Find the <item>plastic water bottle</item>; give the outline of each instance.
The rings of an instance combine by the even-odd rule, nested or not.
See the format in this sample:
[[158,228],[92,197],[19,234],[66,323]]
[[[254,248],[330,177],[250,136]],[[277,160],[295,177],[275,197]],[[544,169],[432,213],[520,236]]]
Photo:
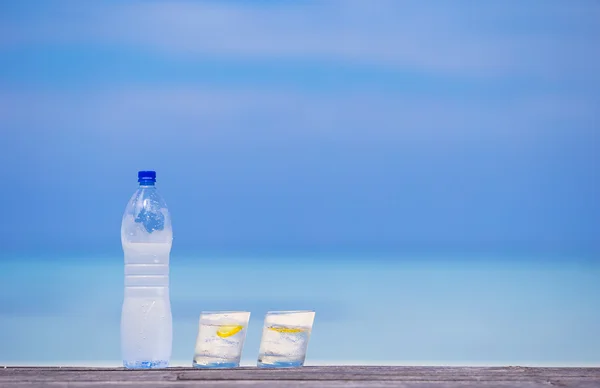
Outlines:
[[168,366],[172,348],[172,319],[169,294],[169,259],[172,242],[172,234],[171,219],[165,202],[155,187],[156,175],[155,171],[139,171],[138,176],[139,188],[130,199],[122,219],[121,236],[125,266],[125,283],[121,322],[121,347],[123,363],[126,368],[164,368]]

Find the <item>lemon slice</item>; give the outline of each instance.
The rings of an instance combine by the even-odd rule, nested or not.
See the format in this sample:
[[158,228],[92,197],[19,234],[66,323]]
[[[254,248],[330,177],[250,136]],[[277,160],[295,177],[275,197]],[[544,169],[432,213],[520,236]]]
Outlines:
[[244,326],[240,325],[224,325],[220,326],[216,333],[219,337],[223,338],[230,337],[236,334],[242,330]]
[[300,328],[289,327],[281,326],[270,326],[269,329],[280,333],[299,333],[305,331],[304,329]]

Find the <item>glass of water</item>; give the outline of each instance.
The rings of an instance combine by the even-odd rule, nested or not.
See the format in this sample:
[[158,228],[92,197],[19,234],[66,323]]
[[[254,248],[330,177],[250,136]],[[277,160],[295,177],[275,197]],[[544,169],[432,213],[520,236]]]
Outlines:
[[310,336],[315,315],[315,311],[276,311],[267,313],[265,318],[257,365],[266,368],[299,367],[304,365],[308,343]]
[[199,329],[197,337],[193,362],[193,366],[197,368],[233,368],[239,366],[243,346],[246,335],[250,312],[232,311],[225,312],[202,312],[200,316],[199,325]]

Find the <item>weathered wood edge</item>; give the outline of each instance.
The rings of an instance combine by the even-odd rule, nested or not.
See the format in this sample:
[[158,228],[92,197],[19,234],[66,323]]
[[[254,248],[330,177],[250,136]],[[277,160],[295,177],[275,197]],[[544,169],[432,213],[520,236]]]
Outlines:
[[290,369],[263,369],[251,367],[217,370],[202,370],[190,368],[171,368],[152,370],[128,370],[121,368],[50,367],[0,367],[0,384],[17,381],[26,382],[79,382],[102,381],[111,382],[146,381],[150,382],[253,381],[267,381],[271,380],[288,381],[368,381],[441,382],[445,381],[484,382],[500,382],[549,381],[553,380],[597,382],[600,388],[600,368],[579,368],[575,367],[559,368],[507,367],[427,367],[353,366],[321,366]]

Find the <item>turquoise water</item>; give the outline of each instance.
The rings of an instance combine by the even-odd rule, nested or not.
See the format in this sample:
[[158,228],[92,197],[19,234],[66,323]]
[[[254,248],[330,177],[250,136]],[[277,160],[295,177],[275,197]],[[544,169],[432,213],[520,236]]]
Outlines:
[[[273,257],[269,259],[177,256],[173,254],[171,265],[171,296],[174,324],[173,363],[191,366],[200,310],[247,310],[252,312],[241,364],[256,363],[264,313],[276,309],[316,309],[316,317],[307,355],[306,365],[322,363],[473,364],[546,365],[600,365],[600,303],[600,265],[597,260],[574,258],[551,259],[495,258],[427,258],[393,257],[331,258]],[[47,257],[6,257],[0,263],[0,364],[120,364],[119,327],[123,288],[123,265],[121,256]]]

